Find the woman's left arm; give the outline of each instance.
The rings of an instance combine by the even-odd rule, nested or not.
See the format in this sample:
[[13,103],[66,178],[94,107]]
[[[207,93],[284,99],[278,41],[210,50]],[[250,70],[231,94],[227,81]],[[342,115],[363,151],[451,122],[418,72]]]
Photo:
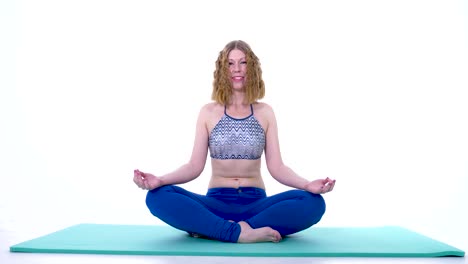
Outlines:
[[278,132],[278,128],[275,115],[272,108],[266,104],[264,104],[265,107],[263,112],[265,119],[267,122],[266,137],[265,154],[266,164],[269,172],[274,179],[283,184],[290,187],[305,190],[314,193],[325,193],[331,191],[335,185],[335,181],[328,178],[310,181],[300,176],[290,168],[284,164],[281,156]]

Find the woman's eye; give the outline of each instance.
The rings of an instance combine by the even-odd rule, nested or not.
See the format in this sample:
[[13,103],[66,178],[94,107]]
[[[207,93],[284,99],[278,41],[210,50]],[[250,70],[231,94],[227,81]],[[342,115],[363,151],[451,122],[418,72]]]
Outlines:
[[[246,61],[242,61],[240,62],[239,63],[239,64],[243,64],[244,65],[248,63]],[[229,62],[228,65],[231,66],[235,64],[234,62]]]

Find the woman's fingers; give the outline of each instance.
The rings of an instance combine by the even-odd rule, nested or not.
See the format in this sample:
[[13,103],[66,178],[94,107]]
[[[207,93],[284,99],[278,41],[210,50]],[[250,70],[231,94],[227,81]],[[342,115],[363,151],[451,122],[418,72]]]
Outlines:
[[142,189],[147,189],[147,183],[145,175],[141,171],[137,170],[134,170],[134,175],[133,180],[138,187]]
[[134,175],[133,180],[138,187],[144,190],[149,190],[153,189],[152,185],[154,185],[155,178],[157,179],[155,176],[149,173],[145,173],[135,169],[134,171]]
[[138,187],[142,188],[143,184],[143,179],[142,181],[141,177],[137,176],[134,176],[134,181],[135,183]]
[[336,181],[337,180],[333,180],[330,191],[332,191],[334,188]]
[[331,181],[328,183],[328,192],[332,191],[335,185],[335,180]]
[[145,185],[144,183],[144,189],[146,190],[150,190],[151,189],[149,185],[148,181],[144,181]]
[[139,177],[139,176],[135,174],[133,178],[133,181],[138,185],[141,179],[141,177]]
[[325,193],[329,192],[333,190],[335,184],[335,180],[331,180],[331,179],[327,177],[324,181],[325,183],[323,187],[322,188],[323,193]]
[[138,170],[134,170],[134,176],[144,177],[146,175],[144,173]]

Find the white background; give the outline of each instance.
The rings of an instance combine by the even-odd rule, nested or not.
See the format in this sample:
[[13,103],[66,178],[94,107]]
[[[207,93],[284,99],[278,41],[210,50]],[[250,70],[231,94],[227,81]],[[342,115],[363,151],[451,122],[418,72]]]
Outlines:
[[[279,123],[282,152],[285,163],[307,179],[329,177],[337,179],[335,190],[326,195],[327,212],[319,226],[363,226],[398,225],[412,229],[467,250],[468,130],[468,9],[466,0],[328,1],[221,1],[217,0],[133,1],[7,1],[0,3],[0,222],[2,230],[31,230],[26,239],[32,239],[43,226],[53,230],[79,223],[159,224],[144,205],[145,193],[132,183],[133,168],[160,174],[174,170],[189,159],[193,142],[195,121],[200,107],[210,101],[212,77],[218,52],[231,40],[241,39],[249,43],[261,61],[267,92],[264,101],[273,106]],[[206,169],[197,180],[184,186],[190,190],[204,194],[210,173],[209,160]],[[273,181],[265,169],[264,177],[269,195],[287,189]]]

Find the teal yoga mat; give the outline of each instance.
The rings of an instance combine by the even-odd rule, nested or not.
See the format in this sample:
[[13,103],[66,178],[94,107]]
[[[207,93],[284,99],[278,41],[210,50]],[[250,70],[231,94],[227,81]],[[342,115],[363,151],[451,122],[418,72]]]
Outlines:
[[142,255],[216,256],[290,257],[423,257],[464,256],[464,252],[456,248],[404,228],[394,226],[376,227],[313,227],[285,238],[279,243],[262,243],[244,244],[228,243],[205,239],[189,237],[187,233],[165,226],[134,225],[80,224],[9,247],[11,252],[54,253],[97,254]]

